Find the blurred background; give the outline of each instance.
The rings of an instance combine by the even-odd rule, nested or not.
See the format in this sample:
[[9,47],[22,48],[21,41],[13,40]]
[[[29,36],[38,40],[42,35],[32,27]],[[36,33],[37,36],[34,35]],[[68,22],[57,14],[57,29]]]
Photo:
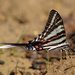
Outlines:
[[[64,24],[67,38],[70,43],[71,48],[75,51],[74,49],[75,47],[75,24],[74,26],[75,22],[75,0],[0,0],[0,42],[25,42],[31,39],[32,39],[40,33],[41,33],[45,26],[46,22],[48,18],[49,12],[53,9],[58,11],[62,17],[64,21]],[[9,60],[9,63],[11,58],[12,58],[13,61],[16,61],[16,59],[12,57],[10,58],[9,57],[9,53],[11,52],[6,52],[6,50],[5,50],[1,52],[0,51],[0,56],[2,60],[6,61],[7,60]],[[58,70],[57,70],[51,67],[56,67],[57,69],[57,66],[59,67],[58,63],[57,65],[56,64],[49,68],[52,68],[51,72],[53,72],[51,73],[53,74],[49,73],[47,75],[51,74],[51,75],[55,75]],[[5,67],[4,65],[4,67],[0,65],[2,67],[1,70],[2,71],[4,72],[3,73],[7,73],[5,74],[3,75],[10,75],[8,74],[7,65],[9,65],[8,61]],[[56,74],[58,75],[62,75],[60,74],[64,75],[61,67],[59,69],[61,68],[62,73],[61,71],[60,73],[60,71]],[[69,75],[75,75],[74,70],[73,68],[72,71]],[[22,62],[26,62],[30,64],[28,60],[27,59],[23,59],[26,60]],[[39,74],[32,74],[35,75],[39,75]],[[3,54],[5,52],[7,53],[5,53],[3,57]],[[23,51],[22,54],[19,55],[23,55]],[[45,74],[41,74],[40,75],[44,75]],[[65,75],[66,75],[68,74],[65,73]],[[75,62],[74,60],[73,64]],[[52,73],[54,72],[55,74]],[[31,74],[26,74],[29,75]],[[7,59],[6,58],[7,55]],[[14,65],[13,63],[12,65]],[[72,64],[71,66],[73,66]],[[4,71],[2,70],[6,70]],[[61,63],[60,64],[61,66]],[[10,70],[10,67],[9,68]]]

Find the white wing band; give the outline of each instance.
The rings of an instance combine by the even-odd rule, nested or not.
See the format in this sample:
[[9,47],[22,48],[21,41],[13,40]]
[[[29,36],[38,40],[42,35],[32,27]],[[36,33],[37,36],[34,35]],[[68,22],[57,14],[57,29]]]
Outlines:
[[0,46],[0,48],[10,48],[15,47],[17,46],[7,45],[2,45],[4,46]]

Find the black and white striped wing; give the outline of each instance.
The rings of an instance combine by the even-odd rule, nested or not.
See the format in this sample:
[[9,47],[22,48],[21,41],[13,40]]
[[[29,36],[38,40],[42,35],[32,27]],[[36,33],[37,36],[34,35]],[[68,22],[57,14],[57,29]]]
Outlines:
[[58,47],[60,47],[66,45],[67,45],[66,40],[66,36],[64,26],[63,21],[61,17],[57,11],[53,10],[50,12],[50,13],[47,24],[46,23],[45,29],[42,33],[42,36],[46,42],[42,45],[43,47],[43,49],[48,49],[49,50],[54,49]]

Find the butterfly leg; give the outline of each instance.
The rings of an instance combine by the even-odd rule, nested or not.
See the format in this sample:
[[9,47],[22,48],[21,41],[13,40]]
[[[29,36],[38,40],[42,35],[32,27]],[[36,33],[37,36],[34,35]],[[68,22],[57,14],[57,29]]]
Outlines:
[[71,50],[69,46],[67,46],[62,49],[65,51],[66,57],[72,58],[71,57]]
[[62,57],[62,59],[66,59],[66,53],[64,49],[61,49],[62,53],[61,51]]

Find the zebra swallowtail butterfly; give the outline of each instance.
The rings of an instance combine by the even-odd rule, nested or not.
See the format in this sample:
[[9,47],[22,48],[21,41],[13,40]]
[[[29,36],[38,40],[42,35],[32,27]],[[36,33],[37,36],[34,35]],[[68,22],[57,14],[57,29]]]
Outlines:
[[51,10],[49,16],[49,17],[44,30],[43,31],[39,36],[35,38],[31,41],[28,41],[28,43],[0,43],[5,45],[4,46],[0,46],[0,48],[8,48],[15,47],[20,46],[18,47],[23,47],[29,50],[35,50],[39,51],[44,50],[51,50],[55,49],[59,47],[67,46],[66,38],[65,31],[62,18],[61,17],[57,11],[55,10]]

